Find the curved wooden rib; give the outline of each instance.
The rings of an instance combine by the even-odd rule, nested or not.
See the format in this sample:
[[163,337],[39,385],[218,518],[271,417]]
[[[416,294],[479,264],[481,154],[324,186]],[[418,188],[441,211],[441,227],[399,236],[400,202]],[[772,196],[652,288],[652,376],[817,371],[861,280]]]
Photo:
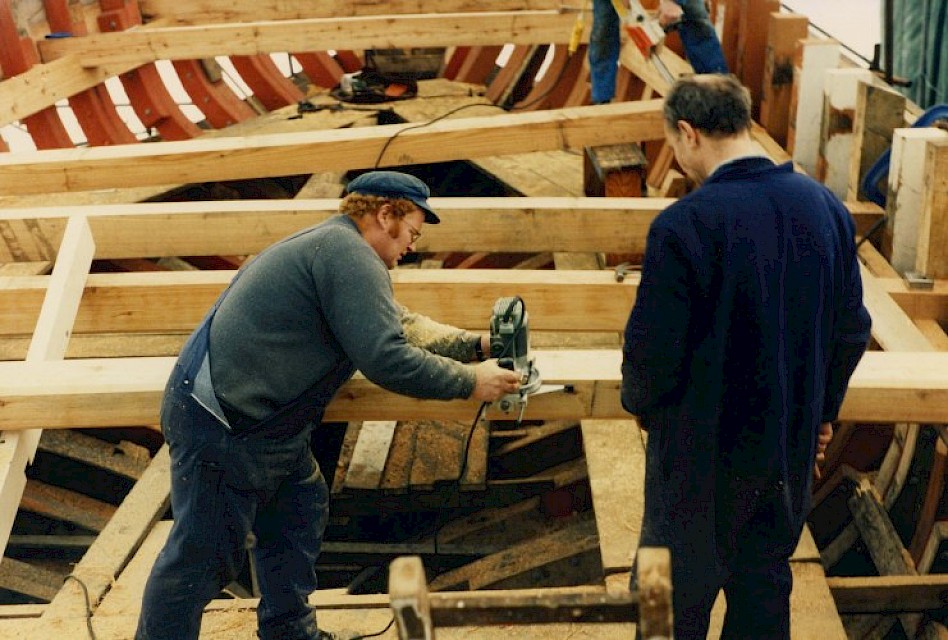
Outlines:
[[945,438],[947,432],[945,427],[939,427],[942,435],[936,441],[934,454],[925,495],[909,550],[912,557],[921,572],[927,572],[933,558],[929,557],[924,558],[927,565],[923,570],[920,565],[932,539],[939,508],[944,498],[946,481],[946,469],[948,465],[948,443]]
[[[889,508],[894,502],[902,488],[914,457],[919,431],[918,424],[900,424],[895,427],[891,443],[876,475],[873,485],[882,498],[884,507]],[[836,537],[821,550],[821,557],[825,567],[832,567],[855,542],[859,535],[854,523],[850,522]],[[853,479],[857,483],[866,474],[857,474]]]
[[[200,135],[201,130],[184,115],[167,89],[155,64],[151,63],[121,75],[120,79],[136,114],[145,127],[157,129],[163,140],[172,141],[189,139]],[[101,32],[123,31],[142,24],[142,19],[136,3],[130,0],[122,0],[118,2],[103,3],[104,10],[96,17]]]
[[[95,146],[114,144],[127,144],[137,142],[136,138],[119,116],[114,103],[105,85],[101,84],[70,97],[68,101],[90,145]],[[80,37],[86,35],[88,30],[84,20],[75,19],[65,0],[43,0],[47,22],[51,32],[68,32]]]
[[[0,66],[7,77],[23,73],[40,61],[33,41],[29,36],[21,36],[12,5],[11,0],[0,0]],[[69,147],[74,146],[54,105],[23,118],[22,121],[38,149],[48,149]]]

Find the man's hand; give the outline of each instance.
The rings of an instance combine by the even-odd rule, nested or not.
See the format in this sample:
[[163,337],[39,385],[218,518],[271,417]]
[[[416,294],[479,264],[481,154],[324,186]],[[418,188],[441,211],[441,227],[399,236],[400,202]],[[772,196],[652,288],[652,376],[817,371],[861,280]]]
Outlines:
[[672,25],[676,24],[682,20],[683,16],[683,9],[678,3],[671,0],[661,0],[659,7],[658,17],[660,25],[665,29]]
[[475,366],[476,379],[474,391],[471,396],[474,399],[485,402],[492,402],[509,393],[516,393],[520,386],[520,376],[513,371],[499,367],[495,358],[479,364]]
[[832,423],[827,422],[821,424],[818,433],[816,459],[814,467],[814,480],[821,480],[822,474],[819,466],[825,461],[825,453],[827,448],[833,437],[833,428]]

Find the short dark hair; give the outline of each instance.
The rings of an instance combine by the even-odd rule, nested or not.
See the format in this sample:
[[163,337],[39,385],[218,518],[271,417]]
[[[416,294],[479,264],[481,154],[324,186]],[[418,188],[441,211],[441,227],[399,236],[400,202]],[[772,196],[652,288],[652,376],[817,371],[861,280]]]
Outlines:
[[663,111],[665,120],[672,129],[676,129],[679,119],[687,122],[697,129],[713,137],[729,136],[751,129],[751,99],[749,90],[742,85],[737,77],[731,74],[707,74],[679,79],[673,86],[666,97]]

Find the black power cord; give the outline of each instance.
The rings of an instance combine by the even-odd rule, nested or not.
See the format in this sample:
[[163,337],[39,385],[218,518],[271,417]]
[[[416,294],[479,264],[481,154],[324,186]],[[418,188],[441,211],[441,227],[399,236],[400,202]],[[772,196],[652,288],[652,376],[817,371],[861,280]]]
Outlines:
[[96,636],[92,624],[92,611],[89,593],[87,586],[81,579],[74,575],[70,574],[63,579],[63,583],[72,580],[78,583],[83,593],[85,602],[86,616],[87,629],[90,640],[96,640]]
[[393,625],[395,621],[394,615],[384,629],[377,632],[362,635],[358,635],[350,639],[353,640],[361,640],[369,638],[378,637],[382,635],[388,631]]

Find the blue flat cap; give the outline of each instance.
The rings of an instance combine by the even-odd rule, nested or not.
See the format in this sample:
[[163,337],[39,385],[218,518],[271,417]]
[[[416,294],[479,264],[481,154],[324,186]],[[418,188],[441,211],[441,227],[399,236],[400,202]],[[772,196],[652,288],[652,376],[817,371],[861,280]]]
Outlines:
[[424,219],[427,224],[440,224],[440,219],[428,203],[427,199],[430,195],[430,190],[424,182],[412,175],[393,171],[373,171],[361,175],[351,181],[347,186],[347,192],[352,193],[398,199],[407,199],[419,207],[424,213]]

